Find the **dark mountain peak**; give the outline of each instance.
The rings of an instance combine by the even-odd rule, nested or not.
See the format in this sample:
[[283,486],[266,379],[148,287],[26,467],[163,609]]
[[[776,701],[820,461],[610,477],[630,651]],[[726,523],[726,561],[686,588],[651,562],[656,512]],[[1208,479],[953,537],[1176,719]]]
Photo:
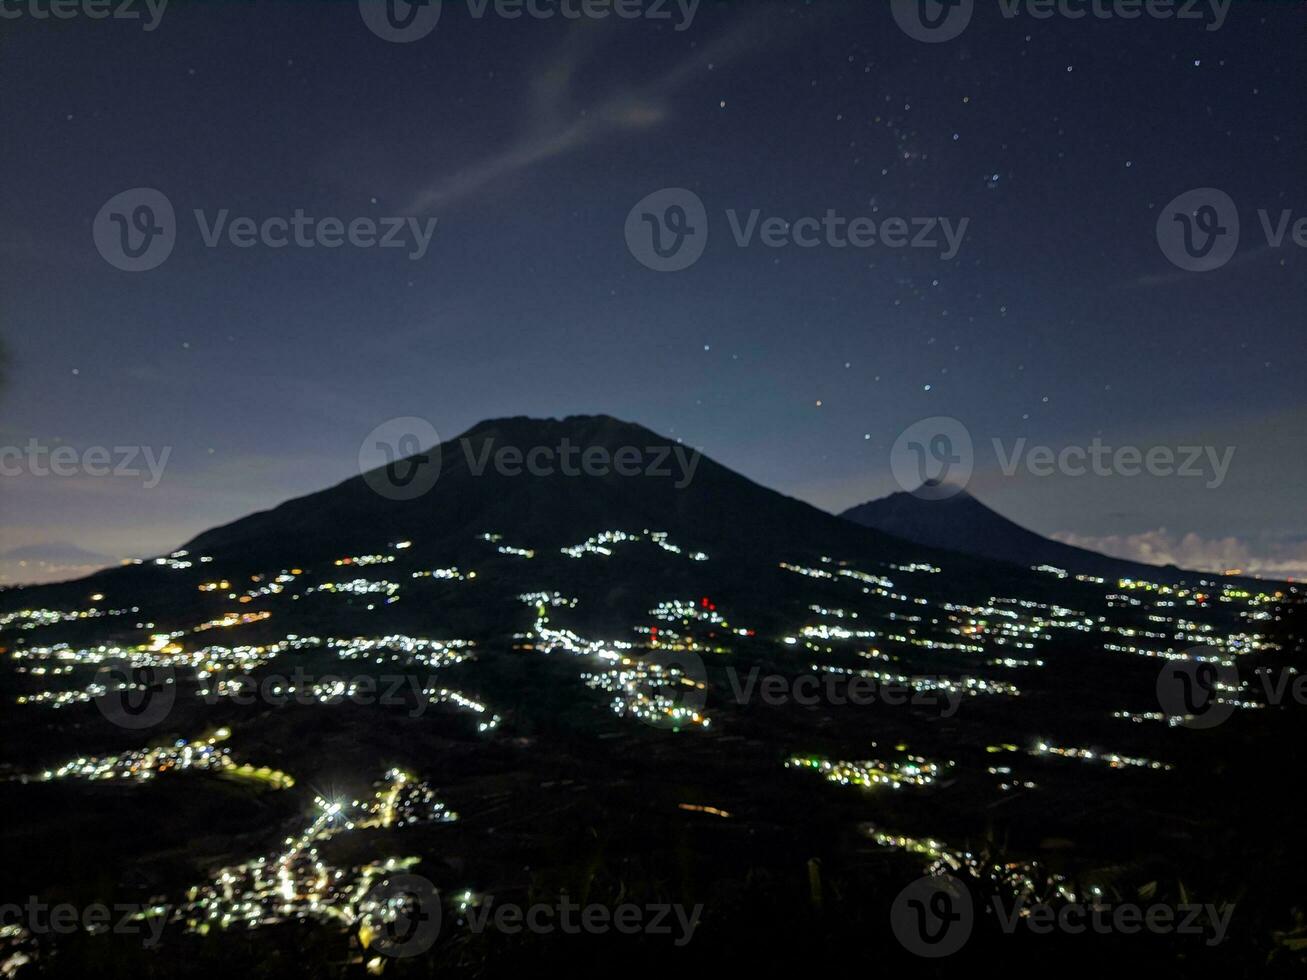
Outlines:
[[947,487],[950,493],[941,496],[938,483],[929,480],[914,492],[903,491],[847,509],[840,516],[862,525],[922,545],[1030,567],[1049,565],[1077,573],[1108,577],[1144,577],[1165,582],[1199,578],[1202,574],[1119,559],[1052,540],[1011,521],[961,488]]
[[572,415],[561,418],[551,417],[513,416],[483,420],[455,438],[455,442],[492,438],[510,445],[521,447],[532,445],[557,446],[564,438],[574,444],[581,440],[587,444],[615,448],[625,445],[669,444],[673,442],[640,425],[605,414],[590,415]]
[[966,489],[936,480],[927,480],[913,491],[903,490],[850,508],[839,516],[872,526],[889,515],[896,521],[933,521],[939,518],[944,509],[950,510],[955,520],[960,512],[969,512],[972,519],[985,519],[1006,520],[969,493]]
[[[206,556],[239,555],[251,562],[309,562],[326,557],[365,553],[396,540],[412,540],[411,554],[454,565],[476,534],[494,531],[517,545],[549,549],[575,544],[604,531],[652,529],[672,533],[685,547],[725,553],[793,548],[832,550],[851,543],[848,523],[812,506],[765,488],[686,445],[639,425],[606,415],[576,415],[560,419],[516,416],[484,420],[458,436],[318,492],[203,533],[187,544],[187,550]],[[867,550],[907,554],[902,544],[868,530],[856,537]]]
[[963,487],[937,479],[928,479],[913,491],[901,491],[890,496],[909,498],[925,503],[951,502],[956,504],[971,505],[987,509]]

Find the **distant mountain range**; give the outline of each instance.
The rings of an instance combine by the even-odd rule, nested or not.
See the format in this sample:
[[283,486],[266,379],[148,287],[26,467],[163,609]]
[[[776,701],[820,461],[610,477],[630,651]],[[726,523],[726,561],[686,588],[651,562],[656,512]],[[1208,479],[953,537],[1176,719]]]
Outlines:
[[1116,558],[1046,538],[999,514],[962,489],[950,495],[924,494],[903,491],[847,509],[840,515],[853,522],[921,545],[1031,567],[1048,564],[1074,573],[1109,578],[1141,578],[1155,581],[1176,582],[1213,574],[1180,570],[1175,565],[1157,566]]

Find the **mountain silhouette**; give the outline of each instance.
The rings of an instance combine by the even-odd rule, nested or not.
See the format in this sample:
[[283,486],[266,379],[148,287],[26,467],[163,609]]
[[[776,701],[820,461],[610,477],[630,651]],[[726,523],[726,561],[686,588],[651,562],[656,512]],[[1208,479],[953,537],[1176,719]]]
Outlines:
[[1117,558],[1052,540],[1024,527],[988,507],[966,491],[929,482],[915,492],[902,491],[849,508],[840,515],[853,522],[917,544],[1029,567],[1049,565],[1075,573],[1110,578],[1135,578],[1171,582],[1190,580],[1212,573],[1186,572],[1173,565],[1155,566]]
[[[914,551],[902,542],[871,530],[851,535],[846,521],[760,485],[688,447],[635,424],[600,415],[558,419],[504,418],[482,422],[460,436],[396,462],[393,471],[403,479],[416,468],[439,466],[428,491],[406,500],[395,500],[374,488],[392,481],[382,468],[203,533],[184,546],[189,551],[213,556],[236,555],[259,562],[274,558],[307,562],[371,547],[398,538],[412,538],[414,553],[451,554],[466,546],[470,532],[499,532],[548,547],[567,546],[605,529],[664,530],[686,538],[698,547],[771,554],[778,548],[828,549],[856,542],[861,550],[901,556]],[[601,463],[584,472],[584,453],[596,451]],[[615,459],[625,451],[629,476],[616,472]],[[536,450],[537,472],[528,472],[525,461]],[[563,470],[566,449],[571,446],[570,473]],[[495,459],[506,458],[514,465],[501,469]]]

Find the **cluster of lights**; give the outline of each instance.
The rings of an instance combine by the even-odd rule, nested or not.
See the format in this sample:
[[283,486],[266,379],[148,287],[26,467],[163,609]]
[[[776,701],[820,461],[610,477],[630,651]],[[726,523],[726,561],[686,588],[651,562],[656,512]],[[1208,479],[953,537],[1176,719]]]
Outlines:
[[531,605],[553,607],[575,608],[578,602],[577,598],[566,596],[557,591],[549,592],[524,593],[517,596],[519,600]]
[[436,669],[457,664],[467,659],[473,642],[461,639],[441,640],[395,634],[379,637],[329,638],[326,645],[335,650],[342,660],[371,659],[378,664],[386,663],[387,655],[399,655],[408,663]]
[[580,674],[587,687],[613,695],[610,705],[616,715],[630,717],[676,730],[692,726],[709,727],[710,717],[681,703],[667,692],[693,689],[702,693],[706,686],[688,677],[677,665],[664,665],[641,659],[624,652],[632,649],[632,644],[620,642],[606,643],[586,640],[569,630],[550,628],[545,605],[537,605],[537,618],[533,632],[536,639],[535,648],[547,654],[559,649],[594,661],[600,669]]
[[356,566],[363,567],[382,564],[393,563],[396,559],[394,555],[372,554],[349,556],[334,561],[334,566]]
[[336,582],[325,582],[306,590],[310,593],[317,592],[326,592],[346,594],[363,595],[383,594],[387,596],[395,596],[400,590],[399,583],[387,580],[376,580],[355,579],[350,581]]
[[1114,753],[1105,753],[1085,748],[1056,746],[1042,741],[1029,751],[1030,755],[1039,756],[1054,755],[1064,758],[1104,764],[1111,768],[1118,769],[1130,767],[1167,771],[1173,769],[1172,765],[1141,757],[1124,756]]
[[44,609],[20,610],[0,615],[0,630],[9,629],[26,630],[55,625],[60,623],[113,616],[120,616],[139,612],[139,607],[102,610],[94,607],[88,609],[67,611]]
[[630,716],[651,724],[677,729],[692,726],[710,727],[711,722],[708,716],[684,704],[670,692],[695,692],[697,701],[706,689],[705,684],[688,676],[678,666],[661,664],[631,657],[623,657],[606,670],[582,674],[582,678],[588,687],[614,695],[609,705],[617,716]]
[[729,628],[729,625],[717,610],[716,605],[704,596],[697,602],[690,600],[673,600],[661,602],[649,611],[649,615],[658,620],[670,622],[679,622],[686,625],[693,621]]
[[427,578],[439,580],[463,580],[476,579],[476,571],[462,572],[456,565],[451,567],[414,572],[411,577],[416,579]]
[[248,603],[265,596],[276,595],[285,591],[285,586],[291,583],[303,572],[299,569],[283,570],[269,581],[268,575],[260,574],[251,575],[249,580],[258,586],[241,593],[230,591],[233,587],[230,580],[225,579],[203,582],[197,586],[197,590],[204,593],[226,592],[228,599],[236,600],[242,603]]
[[374,785],[376,792],[371,802],[353,804],[359,815],[349,825],[349,829],[390,828],[426,823],[445,823],[457,821],[458,815],[437,798],[435,790],[412,774],[399,769],[391,769],[385,775],[384,779]]
[[502,721],[502,717],[498,714],[490,711],[487,705],[469,697],[453,689],[441,688],[442,689],[425,691],[423,696],[429,701],[434,701],[438,703],[451,704],[483,717],[478,723],[478,732],[483,733],[491,732],[498,728]]
[[1000,657],[988,660],[987,665],[993,667],[1000,667],[1010,669],[1041,668],[1045,666],[1045,662],[1040,659],[1024,659],[1008,657]]
[[[202,681],[227,671],[247,672],[264,665],[284,651],[321,647],[322,640],[313,636],[303,637],[294,634],[269,645],[209,646],[187,652],[173,642],[174,634],[157,634],[149,645],[127,647],[112,645],[75,649],[63,644],[47,647],[25,648],[14,653],[15,659],[36,661],[40,666],[29,668],[33,675],[69,673],[76,666],[95,666],[108,661],[121,661],[134,668],[187,666],[194,669],[197,679]],[[82,688],[44,691],[20,696],[15,700],[21,705],[42,705],[57,708],[88,702],[107,693],[108,688],[92,679]],[[141,689],[140,685],[120,682],[114,690]],[[57,665],[48,668],[44,664],[52,661]]]
[[938,764],[919,756],[908,755],[899,760],[832,761],[824,758],[793,756],[784,763],[786,768],[806,769],[820,773],[828,781],[842,785],[854,785],[868,787],[888,785],[896,789],[906,786],[923,787],[936,783],[944,768],[951,767],[953,763]]
[[822,562],[837,566],[835,572],[783,562],[778,563],[780,568],[809,578],[833,580],[841,577],[850,579],[862,584],[862,593],[896,601],[922,605],[929,604],[926,599],[894,591],[895,585],[890,579],[846,566],[828,557],[823,557]]
[[822,623],[820,624],[803,626],[799,634],[806,639],[813,640],[876,640],[878,633],[874,630],[852,630],[836,625]]
[[1167,723],[1172,728],[1186,723],[1193,716],[1169,716],[1160,711],[1134,712],[1123,710],[1113,712],[1114,719],[1127,720],[1133,723]]
[[[640,532],[630,532],[618,530],[602,532],[589,538],[580,544],[560,549],[561,553],[572,558],[582,558],[588,554],[592,554],[607,557],[613,554],[612,545],[644,540],[648,540],[669,553],[684,554],[684,549],[668,541],[668,532],[644,530]],[[709,558],[704,552],[696,551],[687,555],[692,561],[705,561]]]
[[270,618],[272,614],[268,610],[250,613],[229,613],[217,619],[202,623],[192,628],[191,632],[196,633],[216,629],[222,629],[245,625]]
[[[168,568],[172,570],[185,570],[193,567],[194,562],[188,559],[189,552],[185,550],[180,550],[166,557],[160,557],[153,560],[154,565]],[[211,562],[213,558],[206,556],[196,559],[202,563]]]
[[1004,766],[990,766],[986,771],[991,775],[1005,777],[998,785],[1000,791],[1008,792],[1038,788],[1036,782],[1029,780],[1006,779],[1012,775],[1012,767]]
[[230,750],[217,744],[230,738],[230,729],[220,728],[209,737],[194,741],[179,739],[171,744],[104,756],[82,756],[41,772],[34,777],[38,782],[65,779],[105,780],[118,779],[145,781],[160,775],[191,770],[220,772],[225,775],[262,780],[277,789],[289,788],[295,782],[289,775],[269,768],[238,764],[231,756]]
[[1078,894],[1067,876],[1047,871],[1039,862],[1018,861],[994,862],[985,860],[974,852],[953,847],[940,840],[929,838],[918,838],[886,832],[873,824],[863,824],[861,828],[864,834],[880,846],[920,856],[927,860],[927,873],[935,875],[966,873],[977,879],[988,882],[991,888],[1017,899],[1045,896],[1048,892],[1065,902],[1078,902]]
[[370,801],[345,803],[317,798],[315,819],[298,836],[287,838],[279,851],[239,865],[220,869],[210,882],[190,889],[177,917],[188,929],[205,934],[213,928],[256,928],[292,920],[313,919],[351,926],[366,914],[365,899],[372,886],[386,875],[408,869],[417,859],[390,859],[351,870],[328,865],[320,856],[318,846],[337,834],[361,828],[397,828],[420,822],[447,822],[458,818],[441,803],[427,785],[398,770],[391,770]]

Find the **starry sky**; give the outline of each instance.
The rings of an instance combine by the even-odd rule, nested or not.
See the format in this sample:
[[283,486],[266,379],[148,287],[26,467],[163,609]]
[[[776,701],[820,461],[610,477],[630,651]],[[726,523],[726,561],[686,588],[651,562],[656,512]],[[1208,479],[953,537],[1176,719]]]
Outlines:
[[[448,0],[429,36],[397,44],[369,29],[356,2],[172,3],[150,31],[142,20],[34,17],[26,0],[4,3],[21,14],[0,20],[4,194],[0,196],[0,334],[6,349],[0,446],[169,447],[163,478],[9,473],[0,478],[0,581],[42,579],[128,556],[167,552],[198,531],[354,475],[361,440],[388,418],[420,416],[449,438],[486,417],[609,413],[683,440],[760,482],[833,511],[897,490],[889,452],[904,428],[934,415],[959,419],[976,442],[973,494],[1031,529],[1132,558],[1307,575],[1307,386],[1302,385],[1307,284],[1301,245],[1267,242],[1257,211],[1307,218],[1307,133],[1303,96],[1307,4],[1237,1],[1220,22],[1203,1],[1206,20],[1038,17],[982,2],[959,37],[927,44],[902,31],[885,2],[701,3],[688,21],[670,4],[671,20],[505,18]],[[415,261],[407,249],[206,247],[192,214],[437,218],[429,249]],[[737,246],[726,213],[763,218],[945,216],[969,222],[956,257],[928,249]],[[1203,477],[1005,474],[993,445],[1087,446],[1096,438],[1108,445],[1235,447],[1220,487]],[[657,273],[635,259],[623,235],[629,211],[645,196],[665,187],[690,189],[704,202],[711,232],[702,258],[681,272]],[[1213,272],[1185,272],[1162,253],[1155,228],[1169,201],[1194,188],[1219,188],[1237,204],[1243,233],[1235,258]],[[160,190],[177,210],[176,248],[157,269],[125,273],[102,258],[91,229],[107,200],[139,186]]]

